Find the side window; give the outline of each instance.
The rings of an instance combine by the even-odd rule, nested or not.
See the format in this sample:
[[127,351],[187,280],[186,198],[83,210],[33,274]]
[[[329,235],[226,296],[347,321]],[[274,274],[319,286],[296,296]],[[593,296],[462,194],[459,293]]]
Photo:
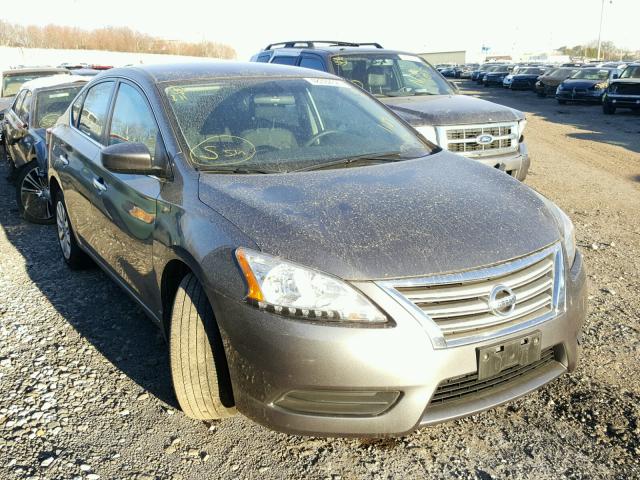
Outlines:
[[97,142],[102,142],[102,133],[108,113],[108,109],[112,91],[114,86],[114,81],[100,83],[90,88],[85,97],[83,107],[80,113],[78,129]]
[[137,89],[126,83],[121,83],[119,87],[112,116],[110,131],[108,137],[108,141],[109,145],[127,142],[134,142],[146,144],[153,157],[155,155],[159,132],[155,119],[146,100]]
[[72,106],[71,113],[71,125],[76,126],[77,126],[80,112],[85,95],[81,94],[82,95],[78,95],[78,97],[74,102]]
[[271,54],[269,53],[261,53],[263,54],[259,54],[256,60],[257,62],[261,62],[264,63],[268,62],[271,56]]
[[298,57],[292,56],[275,56],[272,61],[271,63],[277,64],[290,65],[295,65],[297,58]]
[[25,90],[22,90],[16,97],[13,104],[12,109],[17,115],[19,111],[26,92]]
[[326,71],[324,63],[320,58],[312,57],[302,57],[298,66],[302,67],[322,71]]
[[18,115],[20,119],[25,123],[28,123],[28,116],[31,108],[32,98],[32,91],[27,91],[23,100],[19,108]]

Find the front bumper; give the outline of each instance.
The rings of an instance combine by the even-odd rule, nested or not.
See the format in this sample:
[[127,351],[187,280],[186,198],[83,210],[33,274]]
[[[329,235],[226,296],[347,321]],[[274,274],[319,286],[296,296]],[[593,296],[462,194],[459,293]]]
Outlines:
[[[500,342],[519,337],[535,330],[540,332],[542,349],[554,347],[554,359],[549,365],[502,388],[493,389],[457,404],[430,407],[429,402],[440,383],[448,379],[477,371],[477,348],[496,343],[496,338],[477,343],[447,348],[435,348],[426,328],[400,303],[374,283],[364,282],[356,285],[393,318],[395,325],[387,328],[358,328],[323,325],[288,319],[256,309],[244,303],[218,296],[213,308],[220,322],[228,360],[237,408],[242,413],[267,427],[291,433],[330,436],[382,436],[403,434],[419,427],[475,413],[516,398],[547,383],[561,374],[575,369],[579,358],[578,337],[586,312],[585,274],[580,253],[566,278],[567,311],[530,329],[498,338]],[[289,391],[315,391],[340,392],[368,391],[387,392],[401,392],[399,399],[383,413],[371,416],[340,416],[305,414],[279,407],[275,403]]]
[[640,95],[622,95],[616,94],[606,93],[603,99],[603,103],[619,108],[640,108]]
[[587,102],[592,103],[601,103],[602,101],[604,92],[600,91],[593,91],[587,90],[587,91],[561,90],[556,90],[556,99],[560,100],[571,101]]
[[500,155],[479,157],[466,157],[472,160],[477,161],[491,167],[504,171],[510,175],[521,181],[523,181],[527,176],[530,165],[530,159],[526,145],[524,142],[520,142],[518,150],[515,152]]

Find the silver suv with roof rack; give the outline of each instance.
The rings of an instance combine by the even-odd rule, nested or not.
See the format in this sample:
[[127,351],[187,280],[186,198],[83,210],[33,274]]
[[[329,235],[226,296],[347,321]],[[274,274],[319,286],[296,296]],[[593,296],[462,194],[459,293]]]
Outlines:
[[290,65],[324,71],[343,77],[376,97],[414,127],[427,139],[445,149],[504,171],[520,180],[524,180],[528,172],[530,161],[523,134],[526,123],[524,114],[517,110],[473,97],[460,94],[456,86],[448,81],[427,62],[417,55],[383,48],[378,42],[360,43],[337,41],[304,40],[272,43],[252,57],[250,61]]

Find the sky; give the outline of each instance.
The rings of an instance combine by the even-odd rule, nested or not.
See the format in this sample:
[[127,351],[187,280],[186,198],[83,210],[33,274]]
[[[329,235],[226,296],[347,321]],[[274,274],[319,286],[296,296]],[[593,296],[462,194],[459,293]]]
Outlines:
[[[418,53],[455,50],[467,50],[467,57],[479,57],[482,44],[490,48],[489,54],[514,54],[547,52],[564,45],[572,46],[597,39],[602,0],[433,0],[375,1],[324,0],[320,3],[288,0],[257,1],[235,0],[220,2],[213,0],[112,0],[30,0],[28,8],[3,9],[0,19],[21,24],[45,25],[50,23],[75,26],[88,29],[106,26],[123,26],[166,39],[193,41],[205,40],[226,43],[236,49],[239,60],[245,60],[269,43],[280,41],[309,39],[378,42],[387,48],[399,49]],[[631,49],[640,49],[638,22],[640,15],[640,0],[605,0],[602,40],[611,40],[618,46]]]

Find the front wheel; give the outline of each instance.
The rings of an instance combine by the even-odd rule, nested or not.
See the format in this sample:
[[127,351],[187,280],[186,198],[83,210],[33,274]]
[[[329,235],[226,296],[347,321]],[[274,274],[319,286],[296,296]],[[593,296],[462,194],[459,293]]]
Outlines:
[[603,113],[606,114],[615,114],[616,109],[617,108],[607,103],[603,103]]
[[38,166],[37,161],[33,160],[21,168],[16,181],[16,202],[20,215],[26,220],[33,223],[42,224],[52,224],[54,219],[47,181]]
[[226,358],[219,330],[210,304],[202,287],[194,275],[188,273],[179,284],[172,309],[169,340],[171,373],[175,392],[180,406],[185,414],[190,417],[203,420],[219,419],[232,416],[236,413],[234,405]]

